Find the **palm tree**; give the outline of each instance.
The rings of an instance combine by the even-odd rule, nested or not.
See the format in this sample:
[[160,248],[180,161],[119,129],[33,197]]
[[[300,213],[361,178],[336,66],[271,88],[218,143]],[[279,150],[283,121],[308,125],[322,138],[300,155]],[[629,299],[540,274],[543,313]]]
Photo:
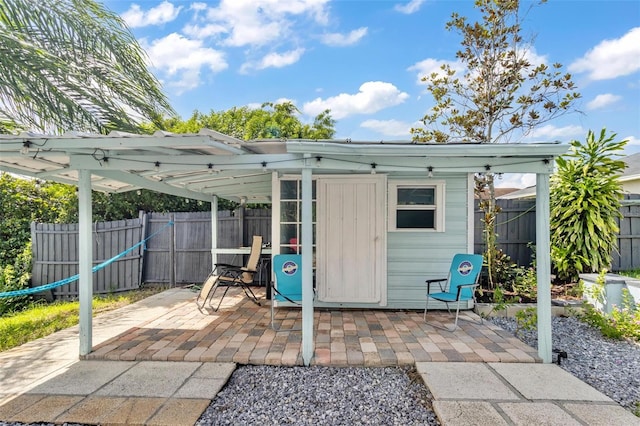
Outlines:
[[160,123],[163,115],[175,114],[161,90],[158,80],[148,71],[145,53],[120,17],[93,0],[0,0],[0,122],[5,124],[0,129],[8,130],[7,122],[24,129],[48,133],[63,132],[69,130],[106,132],[110,130],[137,131],[142,120]]

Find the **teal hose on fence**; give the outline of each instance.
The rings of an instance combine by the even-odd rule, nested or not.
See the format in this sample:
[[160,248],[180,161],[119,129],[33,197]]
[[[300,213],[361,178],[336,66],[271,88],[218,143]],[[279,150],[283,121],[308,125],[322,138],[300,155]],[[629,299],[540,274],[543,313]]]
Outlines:
[[[70,277],[51,283],[31,288],[24,289],[5,292],[0,293],[0,298],[4,298],[20,296],[36,293],[55,288],[72,282],[78,280],[80,274],[77,274]],[[137,248],[144,244],[149,240],[161,232],[166,228],[174,225],[174,221],[169,221],[166,225],[143,240],[111,258],[93,267],[92,270],[94,273],[126,255]]]

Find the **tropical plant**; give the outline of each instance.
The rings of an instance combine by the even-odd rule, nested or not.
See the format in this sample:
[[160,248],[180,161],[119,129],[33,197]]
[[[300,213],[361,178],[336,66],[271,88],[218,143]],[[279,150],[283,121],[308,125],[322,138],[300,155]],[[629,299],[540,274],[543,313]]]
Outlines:
[[560,279],[567,281],[575,281],[581,272],[597,272],[603,269],[610,269],[611,253],[617,249],[617,234],[619,230],[617,219],[621,217],[620,202],[623,196],[621,185],[618,179],[626,165],[620,158],[627,141],[616,141],[616,134],[607,135],[606,129],[602,129],[597,139],[593,131],[589,131],[584,143],[576,140],[571,142],[571,152],[556,159],[557,169],[551,179],[551,251],[552,259]]
[[[576,91],[570,75],[561,73],[562,64],[555,63],[551,67],[542,63],[530,63],[532,40],[525,41],[521,35],[520,1],[516,0],[499,1],[491,0],[476,0],[475,5],[482,15],[482,21],[469,23],[466,18],[454,13],[446,26],[446,30],[454,30],[463,36],[462,47],[456,54],[457,64],[443,64],[439,73],[435,72],[421,79],[427,83],[427,91],[432,94],[435,104],[421,120],[425,127],[411,129],[416,142],[459,142],[492,143],[520,141],[538,126],[571,111],[575,100],[581,96]],[[481,196],[481,208],[484,213],[486,256],[490,280],[494,280],[496,264],[495,251],[495,216],[499,213],[495,201],[494,174],[490,172],[477,176],[476,193]],[[458,65],[464,70],[458,71]]]
[[121,18],[93,0],[0,0],[0,122],[15,124],[0,126],[5,132],[15,127],[47,133],[63,132],[68,130],[105,132],[110,130],[137,131],[142,120],[150,120],[160,125],[162,115],[174,112],[160,89],[159,81],[147,69],[146,55]]

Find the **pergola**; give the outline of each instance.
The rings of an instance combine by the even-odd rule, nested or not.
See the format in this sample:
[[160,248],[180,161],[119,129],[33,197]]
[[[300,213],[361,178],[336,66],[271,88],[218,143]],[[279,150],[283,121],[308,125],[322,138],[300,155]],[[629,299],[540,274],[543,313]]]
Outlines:
[[417,144],[406,141],[378,142],[362,142],[347,140],[267,140],[244,141],[210,130],[204,129],[195,134],[176,134],[157,132],[152,135],[142,135],[112,132],[108,135],[69,133],[62,135],[44,135],[28,133],[17,135],[0,135],[0,170],[29,177],[77,185],[79,189],[79,235],[80,355],[87,355],[92,349],[92,212],[91,191],[124,192],[143,188],[183,197],[212,203],[212,261],[216,262],[216,245],[217,204],[220,197],[240,202],[270,203],[274,179],[280,174],[297,174],[301,176],[302,200],[303,327],[302,334],[303,361],[309,365],[313,356],[313,285],[312,268],[303,265],[312,265],[312,176],[316,174],[341,174],[406,172],[423,174],[442,173],[536,173],[536,247],[538,294],[538,349],[540,357],[547,363],[552,361],[551,320],[549,219],[549,176],[553,172],[554,158],[567,152],[569,146],[556,143],[512,144]]

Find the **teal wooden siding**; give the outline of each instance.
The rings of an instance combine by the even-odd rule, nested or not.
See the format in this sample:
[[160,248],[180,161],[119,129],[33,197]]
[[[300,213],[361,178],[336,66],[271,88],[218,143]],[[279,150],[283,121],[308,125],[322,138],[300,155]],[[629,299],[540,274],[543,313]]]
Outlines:
[[[425,279],[446,277],[453,255],[460,252],[467,252],[469,233],[467,215],[469,211],[468,200],[468,184],[467,173],[447,176],[438,176],[438,180],[445,180],[445,232],[387,232],[387,275],[388,309],[419,309],[424,308],[426,293]],[[434,302],[432,308],[445,308],[445,305]],[[401,178],[389,177],[389,183]],[[412,179],[404,175],[401,179]]]

